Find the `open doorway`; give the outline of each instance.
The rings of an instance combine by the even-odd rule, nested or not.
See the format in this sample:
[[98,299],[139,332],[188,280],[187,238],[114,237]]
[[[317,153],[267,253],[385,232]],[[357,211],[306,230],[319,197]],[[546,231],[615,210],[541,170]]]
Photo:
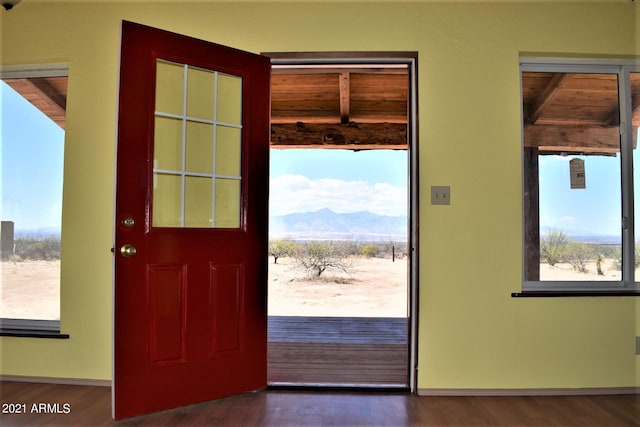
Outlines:
[[415,339],[416,217],[414,195],[416,191],[415,72],[416,54],[323,54],[268,54],[272,59],[271,106],[272,110],[271,155],[268,374],[269,385],[378,387],[413,389]]

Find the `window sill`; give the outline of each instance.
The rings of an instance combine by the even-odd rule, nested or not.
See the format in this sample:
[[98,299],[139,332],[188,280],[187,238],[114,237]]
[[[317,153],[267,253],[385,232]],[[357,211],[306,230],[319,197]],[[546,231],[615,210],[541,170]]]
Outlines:
[[19,337],[39,338],[60,339],[68,339],[70,338],[69,334],[64,334],[57,331],[34,330],[24,329],[8,329],[0,329],[0,336]]
[[617,297],[640,296],[640,291],[632,291],[634,290],[624,291],[550,291],[546,290],[544,291],[529,291],[515,292],[511,293],[511,297],[516,298],[543,297],[613,297]]
[[60,324],[59,320],[45,320],[25,319],[3,318],[0,321],[0,336],[22,337],[37,338],[69,339],[69,335],[60,333]]

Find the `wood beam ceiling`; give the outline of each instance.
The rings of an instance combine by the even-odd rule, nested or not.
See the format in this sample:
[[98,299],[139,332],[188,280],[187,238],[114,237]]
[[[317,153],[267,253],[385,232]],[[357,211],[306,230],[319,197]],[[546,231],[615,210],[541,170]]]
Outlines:
[[[587,126],[539,125],[526,125],[524,129],[524,135],[525,147],[536,147],[542,152],[554,153],[558,152],[614,155],[620,151],[620,142],[619,127]],[[633,146],[637,147],[637,132],[633,132]]]
[[407,149],[408,99],[409,83],[407,67],[360,65],[355,66],[308,66],[288,68],[274,68],[272,72],[272,130],[271,147],[276,148],[314,148],[367,149],[379,148],[396,149]]
[[541,113],[548,104],[557,96],[559,87],[562,87],[563,83],[567,81],[569,74],[558,73],[554,75],[542,92],[532,103],[531,107],[529,107],[530,113],[528,119],[528,123],[535,124],[539,118]]
[[[612,155],[620,151],[620,115],[618,101],[618,89],[617,76],[613,74],[542,73],[524,72],[522,82],[524,119],[524,147],[536,147],[543,153],[554,153],[558,152]],[[640,116],[638,86],[632,89],[634,139],[634,148],[636,144],[637,127],[640,123]]]
[[329,125],[325,124],[312,124],[300,122],[294,125],[282,124],[271,124],[271,141],[272,147],[279,148],[336,148],[358,150],[382,148],[389,149],[407,149],[407,126],[403,124],[382,123],[378,124],[371,124],[350,122],[346,124]]

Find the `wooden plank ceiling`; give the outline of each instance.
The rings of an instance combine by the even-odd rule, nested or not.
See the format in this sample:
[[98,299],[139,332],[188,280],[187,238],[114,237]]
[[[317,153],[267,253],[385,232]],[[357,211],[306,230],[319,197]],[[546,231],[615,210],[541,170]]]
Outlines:
[[[541,154],[577,153],[603,155],[613,155],[620,151],[620,118],[618,102],[618,83],[616,74],[587,74],[524,72],[522,76],[524,131],[524,147],[537,147]],[[634,148],[637,142],[637,129],[640,124],[640,73],[631,73],[632,95],[632,120]]]
[[274,67],[272,71],[271,88],[271,145],[275,148],[336,148],[357,150],[378,148],[397,149],[407,149],[408,104],[409,80],[407,65],[322,66]]

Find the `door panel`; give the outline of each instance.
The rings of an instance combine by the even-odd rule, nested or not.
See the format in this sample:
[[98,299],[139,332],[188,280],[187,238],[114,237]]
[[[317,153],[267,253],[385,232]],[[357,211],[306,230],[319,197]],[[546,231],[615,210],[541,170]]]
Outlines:
[[124,21],[123,25],[117,156],[114,345],[114,418],[121,418],[258,389],[266,387],[266,286],[270,62],[268,58]]
[[172,265],[167,264],[163,265],[147,265],[147,298],[149,305],[148,329],[150,333],[150,360],[152,364],[176,362],[184,362],[186,345],[185,317],[186,309],[186,265],[182,264]]
[[218,354],[232,352],[241,352],[243,329],[242,317],[243,297],[243,266],[236,264],[218,264],[211,266],[211,291],[210,310],[212,322],[212,328],[211,355],[214,356]]

